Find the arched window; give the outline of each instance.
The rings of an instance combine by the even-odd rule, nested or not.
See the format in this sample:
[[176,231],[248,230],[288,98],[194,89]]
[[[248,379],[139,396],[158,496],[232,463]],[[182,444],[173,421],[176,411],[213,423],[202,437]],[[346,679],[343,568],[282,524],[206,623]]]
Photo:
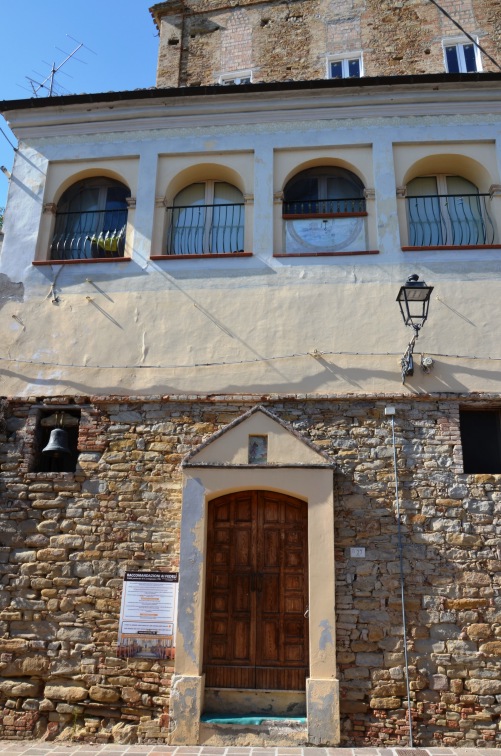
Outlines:
[[129,189],[120,182],[101,177],[80,180],[64,192],[57,206],[55,228],[50,250],[50,259],[55,260],[119,257],[124,256],[128,206],[127,199],[130,195]]
[[285,230],[285,254],[331,254],[366,250],[368,245],[367,239],[366,206],[363,183],[354,173],[341,167],[327,166],[308,169],[297,174],[286,185],[284,191],[283,214]]
[[229,254],[243,252],[244,242],[244,199],[242,193],[230,183],[209,180],[190,185],[177,194],[171,207],[167,208],[169,215],[167,245],[167,255]]
[[365,212],[364,185],[357,176],[344,168],[336,167],[319,167],[302,171],[291,179],[287,184],[284,190],[284,217],[302,215],[312,216],[319,215],[325,216]]
[[473,246],[494,243],[494,226],[489,216],[486,201],[488,194],[481,194],[475,184],[460,176],[438,174],[418,177],[409,182],[406,189],[407,199],[410,246]]

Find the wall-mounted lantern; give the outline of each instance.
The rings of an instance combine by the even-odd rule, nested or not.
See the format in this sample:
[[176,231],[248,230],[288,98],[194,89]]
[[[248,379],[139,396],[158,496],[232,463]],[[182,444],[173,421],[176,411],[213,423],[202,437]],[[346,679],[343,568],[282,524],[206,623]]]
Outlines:
[[426,321],[428,316],[430,297],[433,290],[433,286],[427,286],[424,281],[419,281],[419,276],[415,274],[409,276],[406,282],[400,289],[397,298],[405,325],[412,327],[414,331],[414,335],[409,344],[401,360],[402,376],[402,383],[405,383],[406,376],[413,375],[414,369],[413,354],[415,343],[418,337],[420,330]]

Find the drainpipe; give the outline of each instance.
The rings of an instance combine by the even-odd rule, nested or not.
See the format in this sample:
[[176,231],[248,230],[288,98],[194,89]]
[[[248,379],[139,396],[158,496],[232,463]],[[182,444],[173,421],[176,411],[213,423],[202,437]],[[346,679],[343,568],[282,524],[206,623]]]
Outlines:
[[408,645],[407,626],[405,606],[405,585],[403,565],[403,550],[401,520],[397,465],[397,458],[395,436],[395,407],[389,406],[385,408],[385,415],[391,418],[392,439],[395,488],[395,495],[397,511],[397,531],[400,573],[400,586],[402,617],[404,648],[404,653],[405,673],[407,697],[409,729],[409,746],[413,749],[413,727],[411,706],[408,654],[407,645]]

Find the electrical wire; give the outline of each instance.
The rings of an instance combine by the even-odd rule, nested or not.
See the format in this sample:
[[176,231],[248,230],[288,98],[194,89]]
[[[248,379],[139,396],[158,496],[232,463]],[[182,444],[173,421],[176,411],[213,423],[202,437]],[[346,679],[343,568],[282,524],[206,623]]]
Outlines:
[[4,137],[9,144],[16,153],[18,151],[18,147],[14,146],[14,145],[10,140],[4,130],[0,127],[0,132]]
[[478,41],[465,30],[458,21],[457,21],[443,8],[439,4],[436,0],[429,0],[435,7],[457,27],[500,71],[501,69],[501,65],[480,45]]
[[398,478],[397,458],[395,434],[395,418],[392,414],[391,419],[393,454],[395,495],[397,512],[397,530],[399,561],[401,604],[402,614],[404,649],[404,657],[408,714],[409,728],[409,744],[410,748],[414,748],[413,739],[413,724],[411,706],[410,681],[409,675],[408,642],[407,623],[405,605],[405,582],[403,560],[403,547],[401,521],[400,500]]
[[[205,362],[188,364],[127,364],[123,365],[103,364],[81,364],[8,357],[0,357],[0,363],[3,362],[60,368],[98,369],[141,370],[161,369],[165,370],[188,369],[222,366],[232,366],[308,357],[320,360],[326,356],[396,357],[400,356],[400,352],[382,352],[378,353],[370,352],[340,351],[316,351],[312,352],[293,353],[268,357],[258,357],[241,360]],[[476,360],[501,362],[501,357],[458,355],[442,353],[435,353],[426,351],[426,355],[433,357],[439,357],[466,360]]]

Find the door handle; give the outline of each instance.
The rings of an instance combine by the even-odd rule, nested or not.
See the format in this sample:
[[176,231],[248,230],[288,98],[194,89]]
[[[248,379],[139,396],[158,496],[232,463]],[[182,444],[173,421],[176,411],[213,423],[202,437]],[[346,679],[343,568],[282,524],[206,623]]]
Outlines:
[[309,617],[309,606],[307,606],[305,611],[304,613],[304,617],[307,618]]

